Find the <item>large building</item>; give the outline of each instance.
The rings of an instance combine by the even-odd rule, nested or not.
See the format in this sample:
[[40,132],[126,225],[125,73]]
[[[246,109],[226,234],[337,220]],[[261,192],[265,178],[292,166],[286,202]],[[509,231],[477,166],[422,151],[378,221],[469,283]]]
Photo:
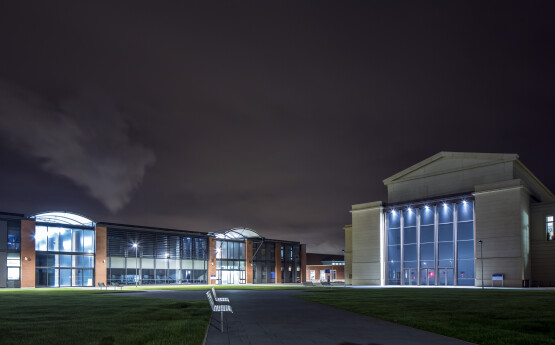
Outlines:
[[238,284],[261,283],[298,283],[305,280],[306,246],[296,242],[266,239],[251,229],[239,228],[213,233],[207,233],[108,223],[96,223],[82,216],[65,212],[49,212],[26,217],[22,214],[0,213],[0,287],[49,287],[96,286],[100,283],[137,285],[160,284]]
[[555,213],[555,196],[522,163],[515,154],[465,153],[441,152],[384,180],[388,193],[388,200],[352,205],[352,224],[345,227],[345,250],[347,283],[362,285],[481,286],[483,281],[484,286],[553,286],[555,282],[555,243],[553,225]]

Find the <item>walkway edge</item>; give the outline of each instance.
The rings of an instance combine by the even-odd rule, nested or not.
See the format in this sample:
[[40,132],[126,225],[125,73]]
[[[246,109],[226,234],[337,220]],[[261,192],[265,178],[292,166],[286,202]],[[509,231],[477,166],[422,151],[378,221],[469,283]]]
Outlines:
[[208,334],[209,328],[211,324],[213,313],[211,310],[211,315],[205,331],[204,339],[203,340],[202,345],[206,345],[207,336]]

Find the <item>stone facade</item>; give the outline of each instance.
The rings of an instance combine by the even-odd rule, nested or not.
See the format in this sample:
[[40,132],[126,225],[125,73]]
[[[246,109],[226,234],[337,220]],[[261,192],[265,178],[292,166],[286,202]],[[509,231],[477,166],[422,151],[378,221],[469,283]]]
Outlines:
[[[482,263],[484,274],[484,285],[492,286],[492,274],[504,274],[504,286],[555,285],[555,241],[546,241],[546,216],[555,214],[555,197],[518,159],[517,154],[462,153],[450,152],[441,152],[383,180],[388,192],[388,202],[380,201],[352,206],[352,228],[345,231],[346,248],[351,248],[352,253],[346,253],[346,266],[352,265],[352,280],[346,279],[354,285],[385,285],[387,252],[384,241],[384,209],[393,205],[404,207],[420,203],[464,196],[474,200],[475,286],[482,285]],[[478,246],[480,239],[483,259]]]

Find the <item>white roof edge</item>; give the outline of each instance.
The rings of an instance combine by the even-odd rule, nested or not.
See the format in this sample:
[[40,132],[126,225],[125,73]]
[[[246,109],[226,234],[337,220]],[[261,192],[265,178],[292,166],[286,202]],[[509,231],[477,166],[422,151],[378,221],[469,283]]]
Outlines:
[[383,180],[384,185],[388,185],[395,180],[407,174],[433,162],[441,158],[449,157],[466,158],[478,158],[495,160],[500,161],[509,161],[518,160],[519,157],[518,154],[510,153],[486,153],[464,152],[460,152],[442,151],[409,167]]
[[97,223],[90,219],[80,214],[72,212],[64,211],[49,211],[45,212],[41,212],[31,216],[28,218],[33,218],[41,222],[57,224],[78,225],[95,227],[93,226]]
[[530,171],[521,161],[517,159],[516,162],[526,173],[530,175],[535,182],[554,200],[555,200],[555,196],[551,190],[547,187]]
[[259,238],[264,238],[254,230],[249,228],[243,227],[239,227],[220,231],[214,233],[217,238],[226,239],[238,239]]

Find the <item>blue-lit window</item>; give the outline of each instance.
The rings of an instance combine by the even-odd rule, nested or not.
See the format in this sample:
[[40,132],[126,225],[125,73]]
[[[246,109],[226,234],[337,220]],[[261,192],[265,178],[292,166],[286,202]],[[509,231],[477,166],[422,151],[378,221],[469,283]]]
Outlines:
[[387,225],[387,284],[398,284],[413,285],[417,276],[419,285],[474,285],[474,260],[475,256],[474,239],[474,202],[467,199],[454,202],[436,202],[431,201],[416,208],[408,207],[395,211],[388,211],[386,215]]
[[388,213],[388,227],[387,231],[388,235],[388,255],[387,259],[388,263],[388,285],[399,285],[401,280],[401,228],[400,230],[401,223],[400,219],[401,217],[401,213],[397,211],[393,210]]
[[429,206],[424,206],[426,207],[420,208],[420,222],[421,226],[430,225],[434,226],[435,220],[434,214],[434,210],[433,208]]
[[547,240],[553,240],[555,239],[554,228],[554,217],[552,216],[547,216],[546,219],[546,230]]
[[388,215],[388,223],[390,228],[400,228],[400,217],[398,212],[394,210],[392,210]]
[[473,203],[471,202],[463,201],[462,203],[458,203],[457,206],[457,222],[473,221]]
[[470,286],[475,285],[474,265],[475,261],[474,222],[474,203],[471,201],[463,201],[456,204],[457,210],[457,285]]
[[416,213],[413,209],[409,208],[403,212],[403,217],[404,227],[415,227],[416,225]]
[[452,223],[453,221],[453,210],[452,205],[447,203],[443,203],[443,204],[437,206],[438,214],[438,220],[439,224],[446,223]]
[[21,241],[20,234],[20,229],[19,225],[14,222],[8,222],[8,230],[7,235],[8,233],[7,242],[7,249],[10,251],[20,251],[20,245]]

